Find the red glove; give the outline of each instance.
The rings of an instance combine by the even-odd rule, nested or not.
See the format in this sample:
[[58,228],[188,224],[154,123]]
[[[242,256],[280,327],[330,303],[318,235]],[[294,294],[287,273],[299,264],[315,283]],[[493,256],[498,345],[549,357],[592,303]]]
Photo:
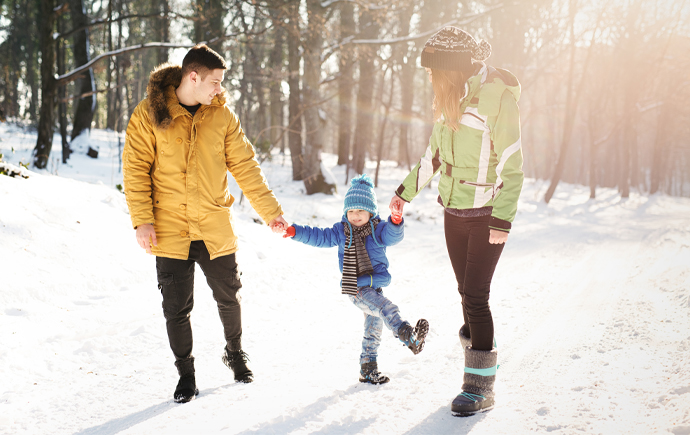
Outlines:
[[391,212],[391,222],[397,225],[401,223],[402,219],[402,213],[393,212],[392,214]]
[[295,227],[293,226],[289,226],[291,227],[288,227],[283,236],[283,238],[294,237],[295,235]]

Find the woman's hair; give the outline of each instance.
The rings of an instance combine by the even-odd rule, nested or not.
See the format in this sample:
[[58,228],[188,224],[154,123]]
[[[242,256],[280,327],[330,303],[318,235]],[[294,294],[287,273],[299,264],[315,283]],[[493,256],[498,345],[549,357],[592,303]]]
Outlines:
[[434,120],[439,121],[443,116],[446,125],[454,131],[457,131],[460,118],[463,115],[460,112],[460,101],[465,96],[467,79],[465,75],[462,71],[452,71],[432,69],[432,85],[434,92],[433,111],[434,109]]

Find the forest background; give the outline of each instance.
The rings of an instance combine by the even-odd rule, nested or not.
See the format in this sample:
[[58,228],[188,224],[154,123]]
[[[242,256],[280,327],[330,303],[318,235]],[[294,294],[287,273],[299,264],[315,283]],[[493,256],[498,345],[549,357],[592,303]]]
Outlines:
[[[690,16],[689,0],[523,0],[519,1],[371,0],[0,0],[0,119],[39,131],[30,165],[50,170],[68,162],[71,151],[82,151],[97,159],[99,150],[88,141],[90,128],[109,129],[121,140],[134,107],[144,98],[150,71],[163,62],[179,63],[187,49],[203,41],[226,58],[229,66],[224,85],[248,135],[263,160],[277,148],[291,156],[293,180],[304,180],[306,193],[329,192],[332,188],[320,165],[322,151],[338,154],[338,164],[347,165],[346,178],[363,171],[365,161],[395,160],[402,167],[412,167],[426,148],[432,124],[433,91],[418,60],[425,40],[444,25],[455,25],[492,44],[494,52],[486,63],[512,71],[521,81],[522,142],[526,176],[551,181],[543,199],[549,202],[560,180],[589,186],[593,198],[597,187],[615,187],[626,199],[632,190],[690,197]],[[50,155],[56,130],[61,136],[62,162],[51,162]]]

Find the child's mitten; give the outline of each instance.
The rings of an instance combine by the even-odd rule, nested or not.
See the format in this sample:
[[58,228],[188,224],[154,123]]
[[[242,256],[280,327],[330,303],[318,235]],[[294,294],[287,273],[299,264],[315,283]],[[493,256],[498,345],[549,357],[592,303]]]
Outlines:
[[397,225],[401,223],[402,219],[402,213],[397,212],[393,212],[392,214],[391,212],[391,222]]
[[283,238],[290,238],[295,236],[296,231],[294,226],[289,226],[291,227],[288,227],[283,236]]

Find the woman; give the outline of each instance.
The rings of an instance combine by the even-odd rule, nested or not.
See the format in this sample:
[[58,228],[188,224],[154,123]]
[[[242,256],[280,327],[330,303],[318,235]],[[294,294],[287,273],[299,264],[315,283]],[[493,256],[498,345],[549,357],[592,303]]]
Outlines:
[[453,400],[451,409],[454,415],[467,416],[490,409],[494,403],[493,388],[497,366],[493,321],[488,301],[492,276],[514,220],[523,180],[518,101],[520,93],[519,81],[509,71],[489,67],[482,62],[491,54],[491,46],[483,40],[479,45],[467,32],[447,25],[426,42],[421,59],[422,66],[426,68],[434,90],[434,108],[435,125],[425,154],[399,187],[390,204],[391,212],[401,213],[405,203],[410,202],[437,172],[441,173],[438,202],[445,208],[444,225],[447,247],[461,297],[464,323],[459,331],[465,354],[463,391]]

